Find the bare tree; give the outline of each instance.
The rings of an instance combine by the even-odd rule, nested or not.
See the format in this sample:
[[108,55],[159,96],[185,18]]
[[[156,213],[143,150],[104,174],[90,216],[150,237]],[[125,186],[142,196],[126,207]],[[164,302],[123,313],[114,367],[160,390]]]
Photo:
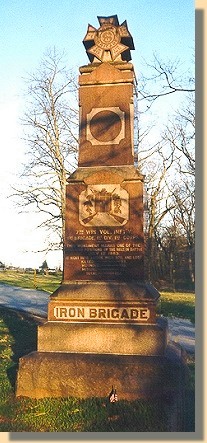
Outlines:
[[180,230],[185,236],[188,248],[188,268],[190,276],[191,282],[193,285],[195,281],[194,259],[195,249],[195,193],[191,191],[193,190],[192,180],[186,180],[179,184],[181,185],[175,187],[173,194],[173,196],[175,203],[175,208],[174,217],[177,224],[180,228]]
[[158,271],[157,270],[159,266],[157,250],[158,246],[158,232],[162,223],[164,222],[170,212],[175,206],[175,202],[172,200],[170,190],[168,184],[174,165],[174,151],[166,152],[163,145],[158,146],[156,156],[146,163],[146,168],[144,168],[146,175],[145,185],[148,198],[148,220],[146,232],[146,241],[147,247],[146,252],[148,277],[151,281],[157,278]]
[[193,285],[195,280],[194,269],[195,237],[195,101],[193,93],[189,93],[182,107],[177,112],[174,118],[166,128],[164,133],[163,138],[177,154],[177,168],[176,179],[172,180],[171,189],[172,200],[175,202],[175,210],[173,216],[176,223],[179,227],[180,232],[184,235],[186,239],[188,258],[188,269],[190,276],[191,282]]
[[150,72],[149,77],[145,74],[140,75],[139,85],[137,85],[137,90],[139,97],[139,101],[144,104],[143,112],[151,108],[152,104],[159,99],[176,93],[191,93],[195,91],[194,81],[194,77],[188,73],[184,72],[185,73],[181,72],[181,64],[178,59],[174,60],[169,60],[163,61],[154,53],[154,60],[150,63],[145,63],[146,67]]
[[192,175],[190,176],[195,177],[195,98],[193,93],[189,93],[186,98],[182,106],[176,113],[173,119],[171,119],[166,127],[162,137],[164,141],[169,143],[172,149],[176,149],[178,156],[179,163],[178,161],[179,170],[180,174]]
[[[161,268],[167,269],[173,282],[173,261],[176,255],[172,253],[176,241],[175,237],[177,232],[180,239],[184,235],[189,246],[189,270],[191,266],[191,280],[193,284],[193,237],[190,233],[193,229],[194,207],[190,204],[195,192],[194,186],[195,164],[195,145],[194,141],[195,131],[194,86],[192,77],[179,75],[179,63],[161,62],[155,57],[153,64],[149,66],[153,74],[149,78],[142,76],[138,93],[140,97],[138,105],[140,112],[140,121],[146,114],[146,110],[152,112],[152,105],[160,99],[160,107],[163,98],[174,93],[182,93],[183,101],[177,112],[170,116],[168,123],[164,129],[160,128],[157,140],[150,133],[152,126],[147,132],[142,131],[143,137],[138,137],[138,165],[144,174],[148,197],[148,222],[146,232],[148,246],[147,251],[149,278],[155,281],[159,276]],[[166,267],[160,262],[166,254],[160,254],[166,243],[171,250],[171,263]],[[188,212],[191,211],[191,221],[187,224]],[[167,244],[164,239],[165,235],[172,239]],[[173,217],[176,212],[177,231],[174,225],[175,221]],[[187,233],[187,226],[192,225]],[[189,243],[189,235],[191,239],[191,247]],[[180,187],[179,193],[178,182]]]
[[78,113],[77,88],[73,72],[67,70],[63,63],[63,54],[59,54],[55,49],[47,51],[38,70],[27,79],[27,98],[29,102],[22,120],[26,133],[25,140],[27,147],[27,157],[21,177],[20,185],[16,186],[15,193],[21,210],[35,210],[43,215],[43,220],[39,225],[56,234],[50,242],[47,248],[59,247],[64,237],[65,226],[65,192],[67,177],[76,165],[76,158],[78,142]]

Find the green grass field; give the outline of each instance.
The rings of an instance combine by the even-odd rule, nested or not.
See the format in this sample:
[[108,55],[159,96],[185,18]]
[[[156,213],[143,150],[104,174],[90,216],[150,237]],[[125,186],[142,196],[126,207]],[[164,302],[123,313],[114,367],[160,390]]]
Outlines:
[[186,292],[187,293],[181,292],[176,293],[172,292],[161,292],[160,303],[160,314],[167,317],[176,317],[180,318],[189,319],[193,323],[195,323],[195,294]]
[[58,287],[60,285],[62,276],[61,273],[57,273],[57,275],[46,275],[31,273],[21,272],[10,270],[0,271],[0,282],[9,284],[14,286],[18,286],[24,288],[28,288],[42,290],[53,293]]

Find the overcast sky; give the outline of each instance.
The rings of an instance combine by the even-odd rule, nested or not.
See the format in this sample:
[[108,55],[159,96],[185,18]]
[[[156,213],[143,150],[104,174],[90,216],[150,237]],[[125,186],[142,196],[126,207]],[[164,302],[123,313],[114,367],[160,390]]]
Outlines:
[[46,258],[50,267],[57,266],[61,263],[61,253],[51,254],[47,256],[33,252],[43,246],[44,234],[35,229],[36,223],[34,214],[18,214],[11,200],[6,197],[11,193],[10,186],[15,182],[25,156],[25,146],[22,140],[22,128],[20,122],[25,103],[23,93],[25,85],[24,80],[27,74],[36,70],[43,55],[47,48],[55,46],[60,51],[65,50],[68,67],[76,67],[89,63],[82,41],[87,31],[88,22],[95,27],[100,27],[96,16],[108,16],[117,14],[120,24],[126,19],[129,30],[133,37],[135,49],[132,53],[132,59],[138,79],[139,72],[143,71],[143,59],[150,62],[153,58],[153,53],[157,53],[162,60],[173,59],[180,59],[183,63],[183,71],[187,70],[192,64],[194,41],[194,2],[190,0],[126,0],[103,1],[81,0],[5,0],[0,2],[0,58],[1,62],[0,81],[0,114],[1,136],[1,158],[0,177],[1,181],[0,196],[1,213],[0,222],[0,261],[17,266],[32,267],[39,267]]

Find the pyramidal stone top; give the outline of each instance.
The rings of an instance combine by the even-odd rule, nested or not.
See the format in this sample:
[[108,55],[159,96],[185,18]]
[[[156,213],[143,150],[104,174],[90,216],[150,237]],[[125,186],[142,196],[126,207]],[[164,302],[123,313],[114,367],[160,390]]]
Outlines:
[[129,31],[127,26],[127,22],[125,20],[120,26],[117,15],[114,15],[109,17],[97,17],[100,25],[98,29],[89,24],[86,35],[83,40],[84,45],[88,56],[91,63],[104,62],[109,62],[122,61],[127,62],[131,60],[131,55],[130,50],[135,50],[134,46],[133,39]]

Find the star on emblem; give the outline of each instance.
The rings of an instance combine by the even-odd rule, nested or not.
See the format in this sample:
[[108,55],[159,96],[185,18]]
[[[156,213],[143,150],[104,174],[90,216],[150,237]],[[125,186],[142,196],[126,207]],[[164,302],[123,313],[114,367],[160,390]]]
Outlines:
[[127,23],[125,20],[120,26],[117,15],[107,17],[98,17],[98,19],[100,26],[98,29],[89,24],[87,32],[85,37],[83,43],[86,49],[87,54],[89,58],[90,62],[97,61],[102,62],[109,61],[122,60],[127,61],[131,60],[131,55],[129,51],[134,49],[134,45],[132,37],[128,30]]

